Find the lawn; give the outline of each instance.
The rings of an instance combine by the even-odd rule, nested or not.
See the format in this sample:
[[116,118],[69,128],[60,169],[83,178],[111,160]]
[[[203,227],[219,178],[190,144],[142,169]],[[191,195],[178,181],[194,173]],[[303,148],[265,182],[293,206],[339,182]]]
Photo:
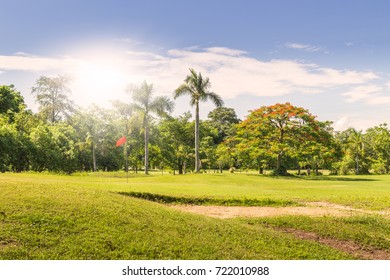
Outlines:
[[[308,202],[327,202],[369,211],[387,211],[390,207],[390,176],[326,176],[317,178],[273,177],[242,173],[172,175],[158,173],[147,176],[129,173],[128,184],[124,173],[110,173],[63,175],[37,174],[6,174],[0,174],[0,259],[343,259],[386,258],[390,252],[390,225],[388,217],[364,213],[348,217],[312,217],[292,216],[220,219],[197,214],[191,214],[169,207],[169,203],[178,203],[283,207],[301,206]],[[378,256],[358,254],[329,242],[319,242],[333,240],[362,252],[370,250]],[[302,238],[302,232],[314,235],[318,238]],[[134,196],[156,200],[163,203],[138,198]]]

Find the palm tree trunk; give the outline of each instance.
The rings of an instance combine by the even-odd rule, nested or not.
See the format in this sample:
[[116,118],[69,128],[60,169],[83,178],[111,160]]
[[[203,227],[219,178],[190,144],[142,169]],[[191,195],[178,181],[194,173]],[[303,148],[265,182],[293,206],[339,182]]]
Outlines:
[[198,173],[199,173],[200,170],[199,165],[199,101],[196,101],[195,122],[195,172]]
[[92,143],[92,149],[93,165],[93,172],[96,172],[97,167],[96,166],[96,161],[95,146],[93,142]]
[[145,152],[144,156],[145,168],[145,174],[148,174],[148,151],[149,135],[149,129],[146,117],[145,119],[145,133],[144,131],[145,137]]

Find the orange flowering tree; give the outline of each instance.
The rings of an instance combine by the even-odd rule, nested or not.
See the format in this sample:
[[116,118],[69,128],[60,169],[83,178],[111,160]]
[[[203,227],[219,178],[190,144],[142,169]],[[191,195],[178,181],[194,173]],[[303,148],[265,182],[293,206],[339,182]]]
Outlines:
[[246,152],[256,157],[257,162],[266,161],[274,161],[276,166],[275,173],[281,175],[287,174],[286,168],[283,164],[286,157],[294,158],[301,161],[316,157],[321,157],[331,144],[333,138],[331,134],[329,123],[324,123],[319,121],[304,108],[294,106],[290,103],[278,104],[268,106],[264,106],[250,112],[246,119],[238,125],[237,136],[241,141],[237,148],[243,147]]

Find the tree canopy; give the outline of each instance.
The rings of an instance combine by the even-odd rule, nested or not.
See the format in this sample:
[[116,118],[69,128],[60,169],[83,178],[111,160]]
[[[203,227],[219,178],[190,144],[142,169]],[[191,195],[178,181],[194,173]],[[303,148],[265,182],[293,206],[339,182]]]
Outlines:
[[270,158],[276,161],[275,168],[276,174],[284,175],[287,171],[284,161],[287,157],[294,158],[308,153],[308,149],[313,149],[313,144],[317,143],[320,145],[326,145],[326,140],[332,136],[327,131],[325,125],[320,122],[304,108],[294,106],[289,103],[282,104],[278,103],[270,106],[264,106],[252,111],[248,116],[238,127],[238,134],[249,149],[256,153],[258,157]]
[[32,93],[34,94],[36,101],[40,106],[39,110],[43,118],[46,119],[52,123],[60,121],[62,117],[68,118],[75,108],[73,101],[69,97],[71,91],[68,84],[72,81],[71,76],[59,75],[56,77],[52,77],[42,76],[37,80],[35,85],[32,89]]
[[[243,121],[238,118],[234,109],[224,107],[220,96],[210,91],[210,80],[191,69],[183,84],[175,90],[174,98],[189,94],[191,105],[195,106],[194,120],[189,112],[176,116],[171,115],[174,103],[166,97],[154,96],[153,85],[145,82],[127,89],[131,99],[127,102],[113,101],[113,109],[107,109],[94,105],[76,110],[70,98],[69,77],[59,76],[53,78],[41,76],[32,90],[40,106],[37,113],[28,110],[19,91],[12,85],[0,85],[0,171],[20,172],[29,170],[73,173],[77,171],[109,171],[124,168],[124,154],[131,168],[135,173],[142,169],[146,174],[151,169],[167,170],[172,173],[203,172],[212,170],[216,172],[255,169],[261,173],[272,170],[274,174],[283,175],[293,172],[298,175],[319,175],[321,169],[328,169],[333,174],[390,174],[390,131],[386,123],[369,128],[365,131],[350,128],[335,133],[329,121],[320,121],[306,109],[287,103],[279,103],[252,110]],[[218,107],[209,112],[207,120],[199,120],[199,103],[210,99]],[[128,136],[124,150],[115,148],[116,141],[124,135]]]

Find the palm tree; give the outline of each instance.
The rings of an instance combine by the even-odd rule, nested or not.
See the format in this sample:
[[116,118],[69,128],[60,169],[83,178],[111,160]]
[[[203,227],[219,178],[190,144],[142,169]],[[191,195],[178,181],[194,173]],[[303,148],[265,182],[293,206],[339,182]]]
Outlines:
[[197,74],[194,69],[189,69],[191,74],[187,76],[183,84],[178,87],[175,91],[174,96],[174,100],[180,96],[185,95],[190,95],[190,105],[195,107],[195,172],[199,173],[200,169],[199,146],[199,101],[208,101],[209,99],[218,107],[223,106],[223,101],[221,97],[215,93],[208,91],[211,85],[209,78],[203,78],[201,73]]
[[365,144],[362,131],[356,131],[358,130],[351,128],[351,133],[348,140],[349,145],[351,150],[354,155],[355,159],[355,175],[359,174],[359,160],[364,154],[364,148]]
[[173,111],[174,103],[168,97],[162,96],[157,97],[153,99],[153,84],[147,84],[145,80],[140,86],[134,86],[132,85],[128,87],[127,92],[132,95],[133,101],[132,107],[134,111],[140,114],[143,122],[145,150],[144,155],[145,170],[145,174],[148,174],[148,159],[149,151],[148,147],[149,141],[149,121],[151,114],[155,114],[159,116],[163,116]]

